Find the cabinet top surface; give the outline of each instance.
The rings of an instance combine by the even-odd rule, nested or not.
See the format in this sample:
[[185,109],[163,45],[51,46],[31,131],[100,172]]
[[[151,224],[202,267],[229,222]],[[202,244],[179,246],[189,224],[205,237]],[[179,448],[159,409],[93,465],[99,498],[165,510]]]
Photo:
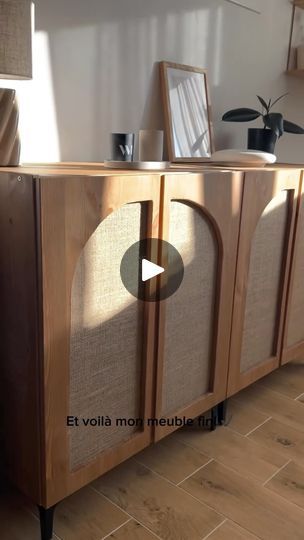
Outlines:
[[120,176],[129,175],[133,176],[142,175],[188,173],[193,173],[223,171],[273,171],[284,169],[303,169],[304,165],[296,164],[279,164],[263,167],[230,166],[223,166],[223,164],[209,163],[179,163],[171,164],[169,168],[160,170],[109,169],[105,167],[103,163],[85,162],[63,162],[59,163],[50,163],[24,164],[17,167],[1,167],[0,171],[5,173],[26,174],[37,176],[106,176]]

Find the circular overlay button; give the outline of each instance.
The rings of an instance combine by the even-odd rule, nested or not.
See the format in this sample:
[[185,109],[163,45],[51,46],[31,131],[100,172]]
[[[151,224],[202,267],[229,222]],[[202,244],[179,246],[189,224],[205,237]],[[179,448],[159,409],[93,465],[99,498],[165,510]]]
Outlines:
[[120,269],[121,279],[126,289],[135,297],[144,301],[157,301],[166,299],[175,293],[181,284],[184,274],[184,267],[182,257],[176,248],[166,241],[150,238],[146,238],[131,245],[125,253],[122,259]]

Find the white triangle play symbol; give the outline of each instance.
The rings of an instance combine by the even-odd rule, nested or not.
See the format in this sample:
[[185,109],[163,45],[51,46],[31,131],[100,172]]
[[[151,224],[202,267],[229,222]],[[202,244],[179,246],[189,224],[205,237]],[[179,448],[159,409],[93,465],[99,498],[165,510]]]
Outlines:
[[146,281],[164,272],[165,270],[164,268],[157,265],[146,259],[142,259],[142,281]]

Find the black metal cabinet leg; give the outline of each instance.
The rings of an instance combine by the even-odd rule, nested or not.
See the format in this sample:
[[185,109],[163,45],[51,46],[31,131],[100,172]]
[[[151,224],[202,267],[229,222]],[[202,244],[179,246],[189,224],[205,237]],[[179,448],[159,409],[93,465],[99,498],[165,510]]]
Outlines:
[[39,512],[40,521],[41,535],[41,540],[51,540],[53,537],[53,525],[54,517],[55,505],[47,509],[41,506],[38,506]]
[[217,405],[217,416],[218,424],[220,425],[224,425],[226,422],[227,414],[227,410],[228,400],[226,399]]
[[217,421],[217,413],[218,415],[217,407],[213,407],[211,410],[210,428],[210,431],[214,431],[216,429]]

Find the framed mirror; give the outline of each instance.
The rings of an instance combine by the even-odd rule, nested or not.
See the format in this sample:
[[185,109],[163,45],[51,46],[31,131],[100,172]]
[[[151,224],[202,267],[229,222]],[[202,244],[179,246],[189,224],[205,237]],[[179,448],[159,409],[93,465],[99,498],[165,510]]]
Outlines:
[[209,161],[211,155],[214,150],[213,134],[210,110],[210,104],[206,71],[202,69],[189,66],[166,62],[160,62],[161,87],[164,107],[165,127],[170,162],[200,162]]

